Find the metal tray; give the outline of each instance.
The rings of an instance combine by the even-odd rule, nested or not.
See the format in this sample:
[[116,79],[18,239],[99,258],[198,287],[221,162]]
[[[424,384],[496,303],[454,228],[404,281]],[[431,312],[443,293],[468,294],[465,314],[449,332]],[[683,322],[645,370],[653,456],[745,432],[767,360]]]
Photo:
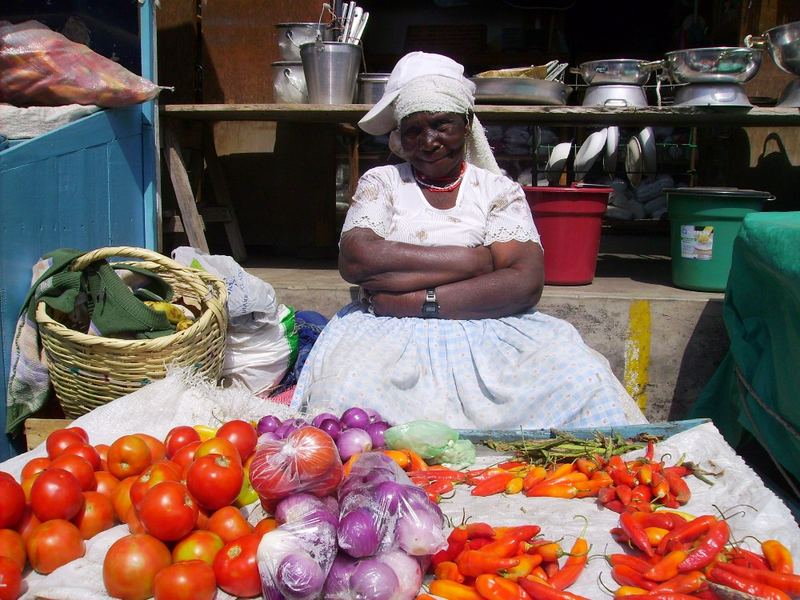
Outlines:
[[475,98],[477,103],[494,104],[562,105],[566,104],[572,88],[560,82],[556,81],[517,77],[479,78],[470,78],[476,86]]

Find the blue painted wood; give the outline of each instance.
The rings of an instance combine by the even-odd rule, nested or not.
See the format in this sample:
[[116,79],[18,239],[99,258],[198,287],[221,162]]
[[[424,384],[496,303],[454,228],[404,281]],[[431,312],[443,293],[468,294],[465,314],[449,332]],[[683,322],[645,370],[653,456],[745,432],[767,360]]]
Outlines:
[[579,439],[592,439],[598,432],[608,435],[620,434],[623,438],[630,438],[640,434],[648,434],[665,438],[711,421],[703,418],[689,420],[651,423],[639,425],[628,425],[604,428],[580,428],[555,430],[551,429],[529,430],[458,430],[460,437],[477,443],[486,440],[508,441],[524,439],[549,439],[555,437],[558,432],[567,433]]

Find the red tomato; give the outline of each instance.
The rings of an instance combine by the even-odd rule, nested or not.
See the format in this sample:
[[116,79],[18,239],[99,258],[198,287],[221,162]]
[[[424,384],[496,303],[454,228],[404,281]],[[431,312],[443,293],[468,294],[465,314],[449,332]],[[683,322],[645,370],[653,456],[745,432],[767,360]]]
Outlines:
[[107,471],[95,471],[95,478],[97,483],[96,487],[96,491],[105,495],[111,499],[113,496],[113,492],[119,483],[119,480]]
[[4,557],[12,559],[19,566],[20,570],[24,570],[27,558],[25,546],[25,542],[20,534],[16,531],[12,529],[0,529],[0,557]]
[[32,530],[42,522],[35,516],[35,515],[30,505],[27,505],[20,520],[17,524],[15,528],[20,534],[22,537],[23,541],[27,542],[27,540]]
[[140,520],[149,534],[163,541],[174,541],[179,540],[189,534],[195,527],[198,515],[198,506],[184,485],[175,481],[164,481],[149,489],[141,501],[138,511]]
[[128,510],[126,517],[124,521],[127,526],[131,534],[146,534],[147,532],[139,517],[139,513],[135,507],[131,506]]
[[68,520],[74,517],[83,505],[84,499],[79,482],[73,475],[65,470],[51,467],[37,476],[32,485],[30,504],[38,519],[43,522],[53,519],[61,519]]
[[217,587],[213,567],[200,560],[193,560],[173,564],[163,569],[154,578],[154,600],[212,600],[216,597]]
[[193,427],[187,426],[177,426],[170,430],[165,439],[166,456],[171,459],[179,450],[188,444],[195,441],[200,441],[200,437],[198,433]]
[[44,471],[50,464],[50,459],[46,457],[38,457],[30,460],[26,463],[21,472],[20,479],[24,481],[34,476],[38,473]]
[[26,544],[27,555],[33,569],[42,574],[47,574],[59,567],[85,555],[85,543],[78,528],[71,522],[61,519],[52,519],[38,525],[31,533]]
[[258,435],[254,427],[249,423],[243,420],[232,420],[223,424],[217,431],[215,437],[225,439],[232,443],[237,449],[242,460],[245,461],[253,452],[257,443]]
[[164,543],[147,534],[132,534],[119,539],[111,546],[106,554],[103,565],[103,578],[106,589],[109,595],[125,600],[143,600],[153,595],[154,579],[157,573],[171,564],[170,552]]
[[195,459],[188,468],[186,479],[186,484],[190,492],[200,505],[209,509],[214,510],[230,504],[235,500],[241,489],[243,478],[243,469],[241,463],[236,459],[214,454],[210,454]]
[[85,458],[92,466],[95,471],[101,470],[102,466],[102,463],[100,455],[95,447],[89,444],[83,444],[81,445],[76,445],[68,447],[62,454],[70,455],[74,454]]
[[96,487],[96,482],[94,470],[89,461],[81,456],[67,454],[66,451],[51,461],[50,468],[62,469],[72,474],[77,480],[80,486],[83,491],[94,490]]
[[276,529],[278,525],[276,519],[269,517],[265,517],[256,524],[254,528],[254,532],[262,536],[270,531]]
[[21,518],[25,507],[26,501],[25,493],[21,485],[9,474],[5,472],[0,472],[0,528],[6,528],[13,527]]
[[151,454],[151,462],[158,462],[166,457],[166,448],[163,442],[151,435],[143,433],[134,434],[143,440],[149,447]]
[[109,445],[105,444],[98,444],[94,446],[94,447],[100,457],[101,461],[101,470],[107,470],[107,456],[109,448]]
[[197,448],[203,443],[199,441],[190,442],[175,453],[171,459],[174,463],[178,464],[181,468],[185,468],[194,460]]
[[52,459],[58,456],[70,446],[79,445],[86,443],[84,439],[78,432],[67,429],[62,429],[51,432],[46,439],[46,446],[48,457]]
[[179,482],[181,479],[181,471],[179,466],[167,460],[163,460],[149,466],[136,480],[131,487],[130,494],[131,500],[134,506],[138,508],[146,492],[159,483],[166,481],[174,481]]
[[135,435],[125,435],[114,441],[109,448],[107,458],[108,470],[119,479],[142,473],[151,463],[151,451],[145,440]]
[[211,566],[216,555],[222,548],[225,543],[221,537],[212,531],[200,530],[195,530],[176,544],[172,551],[172,559],[175,563],[183,561],[194,560],[201,560]]
[[95,491],[85,491],[83,494],[85,499],[83,508],[78,513],[72,520],[81,533],[83,539],[87,540],[93,537],[97,534],[110,528],[114,525],[114,509],[110,498],[103,494]]
[[228,457],[241,465],[243,461],[236,447],[229,441],[223,438],[213,437],[201,443],[195,453],[195,459],[212,454],[216,454]]
[[132,505],[130,494],[130,490],[137,478],[135,475],[121,480],[112,493],[112,502],[116,517],[121,522],[126,522],[128,512]]
[[0,600],[17,600],[21,593],[21,583],[22,579],[21,570],[12,560],[4,557],[0,557]]
[[226,543],[230,542],[253,532],[253,528],[248,522],[238,508],[231,506],[225,506],[214,512],[210,517],[207,524],[207,529],[216,534]]
[[229,594],[240,597],[256,597],[261,595],[262,591],[261,581],[256,560],[256,552],[262,536],[253,533],[242,537],[225,545],[221,551],[216,555],[213,566],[218,586]]
[[79,436],[85,443],[89,444],[89,436],[85,429],[81,427],[75,426],[71,426],[64,429],[67,431],[69,431]]

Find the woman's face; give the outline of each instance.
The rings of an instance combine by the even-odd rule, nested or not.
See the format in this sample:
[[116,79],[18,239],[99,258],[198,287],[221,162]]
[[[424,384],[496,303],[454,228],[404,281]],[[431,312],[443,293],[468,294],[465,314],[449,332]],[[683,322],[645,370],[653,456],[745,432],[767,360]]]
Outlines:
[[418,173],[430,179],[440,179],[458,175],[464,158],[465,138],[468,130],[466,115],[446,112],[417,112],[406,117],[401,121],[400,128],[402,147],[409,161]]

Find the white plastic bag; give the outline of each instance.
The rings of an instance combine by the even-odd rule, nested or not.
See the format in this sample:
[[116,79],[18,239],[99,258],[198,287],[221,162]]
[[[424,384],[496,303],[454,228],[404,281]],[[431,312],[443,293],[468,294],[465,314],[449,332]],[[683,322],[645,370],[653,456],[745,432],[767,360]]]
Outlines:
[[227,287],[229,320],[227,341],[222,374],[226,382],[238,381],[257,394],[277,385],[295,361],[298,336],[295,328],[294,309],[278,303],[274,288],[268,283],[248,273],[230,256],[204,254],[193,247],[177,247],[172,253],[172,257],[181,264],[204,270],[223,279]]

